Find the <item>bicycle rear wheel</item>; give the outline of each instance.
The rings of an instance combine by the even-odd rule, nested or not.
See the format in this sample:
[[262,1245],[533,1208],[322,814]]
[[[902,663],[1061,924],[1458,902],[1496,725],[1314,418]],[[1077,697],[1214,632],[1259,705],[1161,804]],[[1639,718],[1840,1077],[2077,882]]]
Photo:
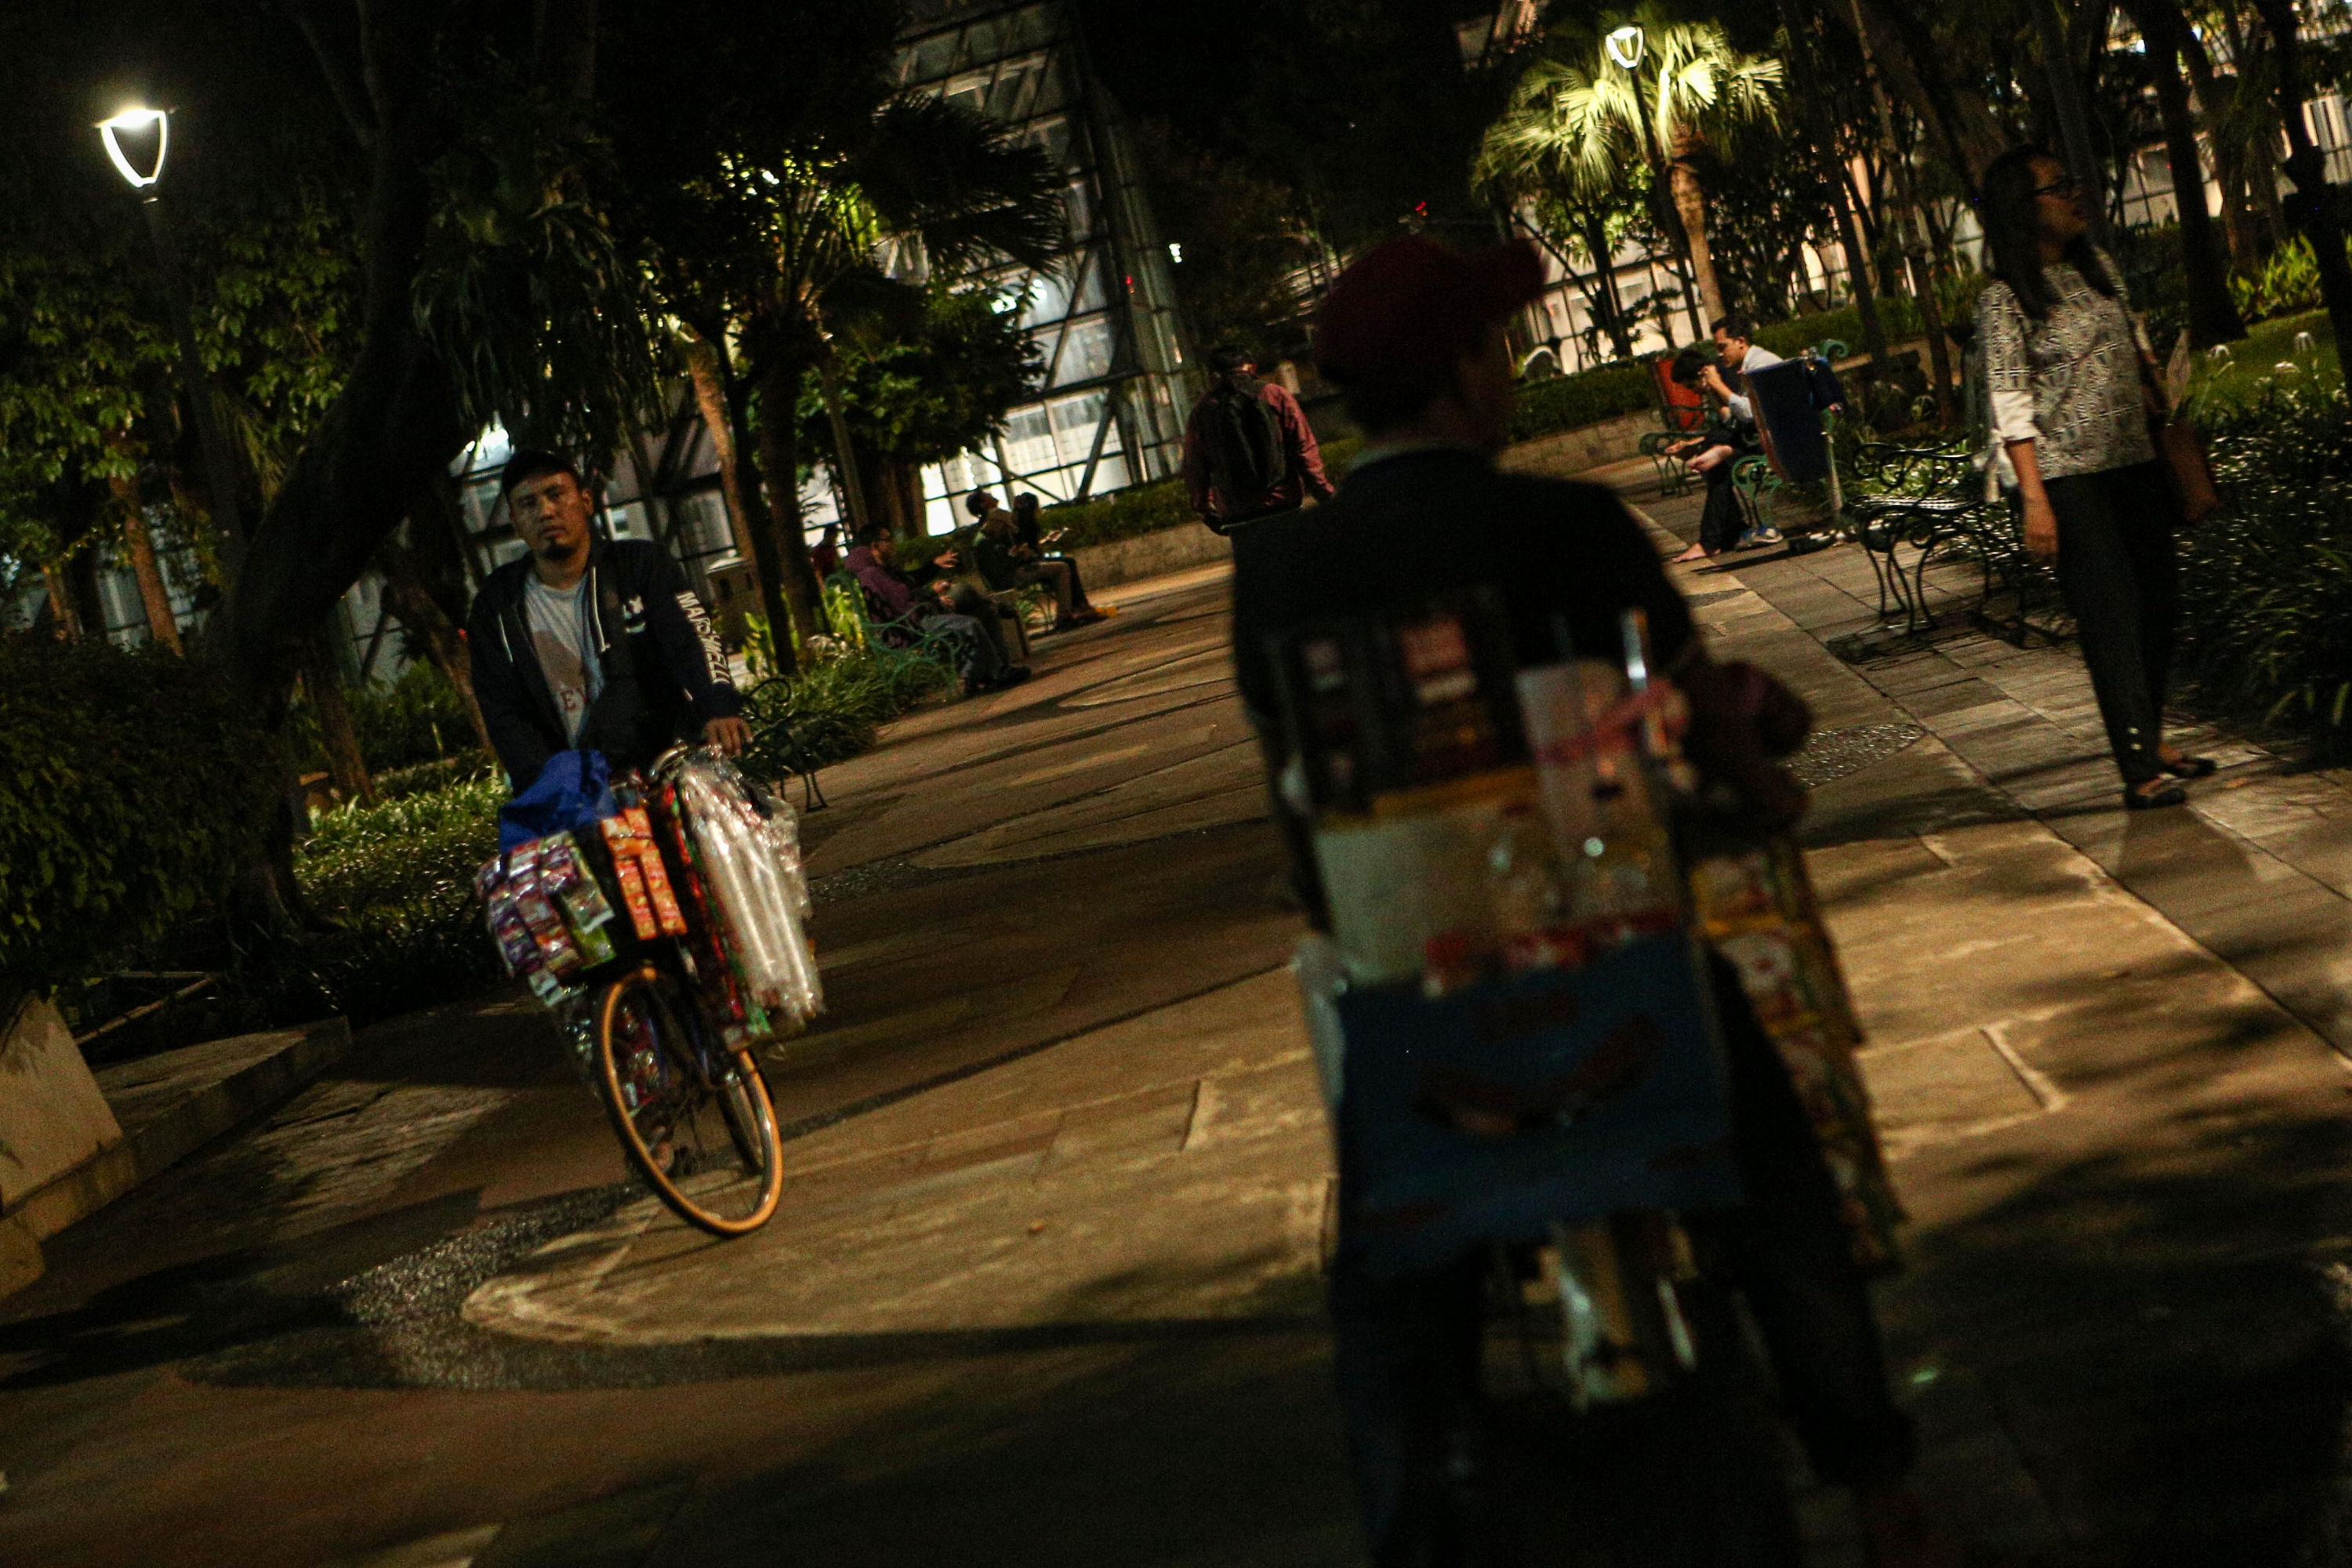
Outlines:
[[723,1237],[742,1235],[766,1223],[776,1208],[782,1186],[781,1139],[767,1086],[750,1051],[728,1051],[676,998],[674,983],[649,966],[609,984],[600,1000],[595,1074],[599,1090],[629,1161],[668,1206],[689,1223]]

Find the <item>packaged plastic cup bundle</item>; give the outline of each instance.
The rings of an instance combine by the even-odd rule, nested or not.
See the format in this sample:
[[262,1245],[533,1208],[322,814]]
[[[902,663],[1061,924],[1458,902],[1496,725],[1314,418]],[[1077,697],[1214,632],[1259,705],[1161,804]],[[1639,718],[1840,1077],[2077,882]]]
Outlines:
[[724,955],[750,999],[767,1014],[768,1031],[780,1035],[799,1032],[824,1006],[816,959],[804,923],[812,905],[798,850],[796,826],[788,805],[772,799],[764,816],[741,774],[717,753],[698,748],[669,771],[668,782]]

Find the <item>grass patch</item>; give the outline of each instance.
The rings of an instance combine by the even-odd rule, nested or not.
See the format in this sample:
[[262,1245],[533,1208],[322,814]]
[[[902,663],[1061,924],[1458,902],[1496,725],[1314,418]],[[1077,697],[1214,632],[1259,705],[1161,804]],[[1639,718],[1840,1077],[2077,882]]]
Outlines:
[[[2324,311],[2309,311],[2263,321],[2249,329],[2247,339],[2224,346],[2226,353],[2204,354],[2197,360],[2189,392],[2190,406],[2201,424],[2259,403],[2273,385],[2304,380],[2340,386],[2342,378],[2336,348]],[[2309,344],[2299,346],[2297,339],[2308,333]]]

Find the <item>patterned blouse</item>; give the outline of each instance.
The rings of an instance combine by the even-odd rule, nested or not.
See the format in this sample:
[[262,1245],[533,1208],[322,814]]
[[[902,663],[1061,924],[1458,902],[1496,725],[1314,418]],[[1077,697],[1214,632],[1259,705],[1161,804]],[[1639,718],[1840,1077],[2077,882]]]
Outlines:
[[[2009,285],[1996,280],[1986,287],[1977,307],[1977,331],[1982,346],[1993,446],[2032,439],[2041,474],[2051,479],[2104,471],[2153,460],[2155,454],[2141,390],[2139,340],[2120,282],[2112,300],[2092,288],[2070,262],[2048,266],[2044,275],[2058,298],[2043,321],[2036,322],[2022,310]],[[2097,259],[2111,279],[2120,276],[2110,258],[2099,252]]]

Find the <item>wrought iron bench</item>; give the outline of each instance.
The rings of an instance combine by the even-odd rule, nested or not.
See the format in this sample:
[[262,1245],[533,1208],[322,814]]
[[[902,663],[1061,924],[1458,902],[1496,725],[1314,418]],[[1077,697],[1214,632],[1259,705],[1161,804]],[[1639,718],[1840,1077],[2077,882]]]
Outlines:
[[[1900,615],[1903,637],[1916,637],[1928,628],[1931,619],[1925,604],[1925,575],[1937,552],[1958,539],[1975,539],[1980,523],[1977,514],[1986,510],[1980,478],[1965,450],[1947,447],[1910,447],[1870,442],[1860,448],[1852,465],[1852,478],[1871,489],[1845,499],[1845,512],[1871,565],[1877,586],[1879,620],[1889,625]],[[1906,546],[1917,552],[1906,567],[1899,552]]]

